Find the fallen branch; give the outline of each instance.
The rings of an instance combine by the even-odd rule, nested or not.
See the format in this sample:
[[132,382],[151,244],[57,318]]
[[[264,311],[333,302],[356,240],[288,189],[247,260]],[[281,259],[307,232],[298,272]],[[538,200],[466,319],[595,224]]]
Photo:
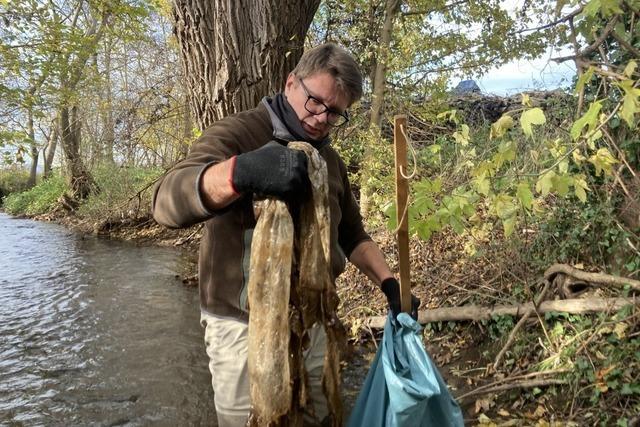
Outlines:
[[498,354],[494,362],[493,367],[494,370],[497,370],[506,352],[510,347],[514,341],[517,333],[537,307],[539,306],[544,299],[548,291],[551,283],[547,280],[545,280],[545,284],[543,289],[538,296],[534,299],[534,307],[526,312],[515,326],[509,335],[507,341],[503,347]]
[[488,389],[492,389],[499,385],[506,383],[512,384],[513,383],[532,378],[546,376],[562,374],[569,372],[571,369],[563,368],[558,369],[548,370],[537,372],[532,372],[525,374],[515,375],[497,380],[491,383],[479,386],[469,392],[456,397],[456,399],[460,400],[472,395],[479,394]]
[[568,383],[567,380],[551,378],[549,379],[542,379],[524,380],[506,384],[498,385],[494,387],[473,390],[470,392],[456,398],[459,401],[475,395],[492,393],[509,390],[517,388],[527,388],[540,387],[552,385],[563,385]]
[[[488,307],[470,305],[461,307],[440,308],[422,311],[418,312],[418,323],[423,324],[441,321],[467,321],[488,320],[495,316],[511,315],[519,318],[534,308],[534,304],[530,302],[516,305]],[[618,310],[626,306],[640,304],[640,299],[619,297],[621,298],[604,298],[572,299],[542,302],[537,309],[538,313],[543,313],[556,311],[577,314]],[[367,319],[364,323],[373,329],[380,329],[384,327],[386,316],[374,316]]]
[[593,283],[605,285],[623,286],[628,284],[633,289],[640,291],[640,281],[623,277],[611,275],[603,273],[593,273],[580,270],[565,264],[554,264],[545,271],[544,276],[547,280],[552,281],[554,276],[561,273],[575,277],[577,279]]

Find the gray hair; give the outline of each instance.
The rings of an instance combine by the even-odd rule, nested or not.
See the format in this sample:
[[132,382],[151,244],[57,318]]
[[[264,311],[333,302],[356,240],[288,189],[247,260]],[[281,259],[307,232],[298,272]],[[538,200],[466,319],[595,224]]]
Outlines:
[[326,43],[306,50],[292,72],[301,79],[308,77],[319,72],[326,72],[335,78],[338,88],[343,91],[348,95],[351,104],[361,98],[363,92],[362,85],[363,78],[356,62],[350,54],[344,49],[332,43]]

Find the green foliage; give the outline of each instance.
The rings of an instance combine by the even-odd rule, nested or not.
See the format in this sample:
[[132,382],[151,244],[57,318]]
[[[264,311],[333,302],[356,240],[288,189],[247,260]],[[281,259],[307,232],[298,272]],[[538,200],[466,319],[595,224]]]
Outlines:
[[636,272],[635,266],[640,264],[640,256],[629,250],[627,239],[634,239],[632,234],[619,228],[616,222],[615,204],[604,203],[597,199],[590,200],[584,204],[577,205],[569,199],[555,201],[555,205],[551,208],[540,218],[539,229],[532,241],[530,247],[532,261],[542,269],[556,262],[572,264],[600,265],[614,259],[618,265],[628,264],[627,273]]
[[55,207],[60,196],[65,193],[68,189],[65,179],[60,175],[56,174],[38,184],[34,187],[26,191],[19,193],[13,193],[4,199],[4,207],[7,212],[13,215],[37,215],[46,213],[50,211]]
[[100,192],[92,194],[81,204],[78,210],[78,215],[87,218],[93,218],[97,220],[118,219],[146,216],[149,212],[151,201],[153,183],[163,172],[158,168],[146,168],[120,167],[112,165],[103,165],[93,170],[93,175]]
[[8,169],[0,169],[0,204],[2,206],[3,198],[13,193],[17,193],[26,190],[29,177],[29,172],[21,168],[12,167]]
[[487,328],[487,332],[491,340],[497,340],[506,338],[515,325],[513,316],[507,315],[501,316],[493,316],[491,320],[483,320],[480,322],[483,326]]

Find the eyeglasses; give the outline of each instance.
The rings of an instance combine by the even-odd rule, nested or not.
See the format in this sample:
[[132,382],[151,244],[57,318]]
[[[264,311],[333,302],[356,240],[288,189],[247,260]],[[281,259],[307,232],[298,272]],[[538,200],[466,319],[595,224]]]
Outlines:
[[320,115],[326,112],[327,114],[327,120],[330,125],[336,127],[342,126],[349,121],[348,111],[342,112],[337,111],[329,107],[320,100],[309,93],[308,89],[300,77],[298,79],[307,97],[305,104],[305,110],[314,115]]

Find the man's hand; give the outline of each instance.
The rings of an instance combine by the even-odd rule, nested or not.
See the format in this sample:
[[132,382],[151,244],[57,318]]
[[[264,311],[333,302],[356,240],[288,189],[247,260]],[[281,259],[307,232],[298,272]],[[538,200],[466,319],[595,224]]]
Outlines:
[[[400,284],[395,278],[391,277],[384,280],[381,284],[381,289],[388,299],[389,308],[394,318],[401,312],[401,307]],[[413,319],[417,321],[418,315],[418,309],[421,301],[411,293],[411,312],[410,314]]]
[[306,199],[310,190],[310,183],[308,175],[306,154],[301,151],[287,148],[274,140],[257,150],[242,154],[237,156],[232,174],[232,182],[236,191],[241,193],[251,192],[264,196],[272,196],[287,201]]

